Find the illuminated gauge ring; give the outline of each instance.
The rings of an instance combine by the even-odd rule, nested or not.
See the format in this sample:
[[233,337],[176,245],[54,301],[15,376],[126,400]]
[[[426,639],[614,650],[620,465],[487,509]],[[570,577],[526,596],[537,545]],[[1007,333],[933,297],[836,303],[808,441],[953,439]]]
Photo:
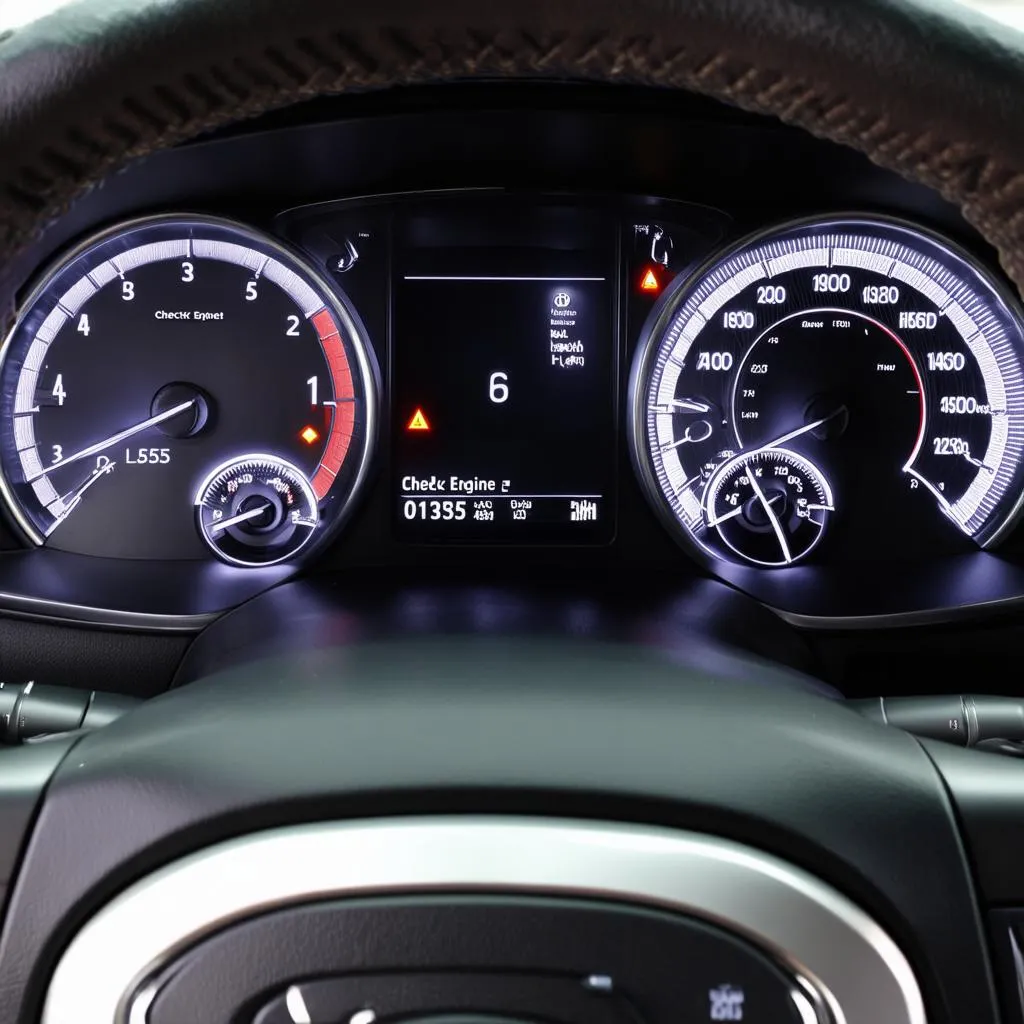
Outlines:
[[[1024,331],[1020,306],[1008,289],[962,248],[924,229],[882,216],[849,215],[796,221],[771,228],[733,244],[663,294],[643,331],[631,371],[629,428],[634,465],[651,503],[676,537],[707,555],[734,561],[734,556],[706,526],[701,499],[708,480],[726,461],[748,450],[782,445],[817,463],[820,451],[808,436],[796,436],[816,415],[808,409],[849,380],[859,386],[857,416],[847,419],[851,430],[868,422],[898,424],[888,445],[869,446],[873,462],[846,468],[859,480],[880,467],[891,491],[900,478],[930,493],[929,536],[953,529],[986,549],[1003,539],[1019,517],[1024,491]],[[815,351],[808,340],[815,331],[836,370],[823,358],[810,369],[795,354]],[[764,355],[765,340],[778,335],[777,355]],[[890,513],[904,499],[899,496],[885,506]],[[901,392],[891,382],[898,379],[907,381]]]

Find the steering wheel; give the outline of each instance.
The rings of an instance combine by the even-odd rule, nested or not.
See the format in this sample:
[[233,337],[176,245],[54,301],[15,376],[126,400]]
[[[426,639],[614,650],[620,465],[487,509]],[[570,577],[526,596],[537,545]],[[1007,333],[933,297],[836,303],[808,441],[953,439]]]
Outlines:
[[[359,981],[365,1024],[392,999],[394,1019],[652,1019],[675,1005],[679,1019],[766,1020],[764,1006],[805,1024],[949,1024],[1000,1019],[988,937],[1007,930],[988,910],[1024,899],[1018,840],[1024,804],[1017,765],[928,743],[869,723],[784,670],[706,646],[675,665],[611,644],[454,641],[365,644],[247,665],[166,694],[101,731],[13,751],[0,767],[0,889],[8,889],[0,951],[0,1024],[42,1019],[46,1023],[316,1020],[314,1000]],[[1024,287],[1024,42],[941,0],[523,0],[511,3],[303,0],[85,0],[0,37],[0,292],[12,303],[11,261],[71,202],[134,158],[313,96],[423,82],[505,78],[583,79],[703,93],[844,144],[953,200],[998,252],[1010,277]]]

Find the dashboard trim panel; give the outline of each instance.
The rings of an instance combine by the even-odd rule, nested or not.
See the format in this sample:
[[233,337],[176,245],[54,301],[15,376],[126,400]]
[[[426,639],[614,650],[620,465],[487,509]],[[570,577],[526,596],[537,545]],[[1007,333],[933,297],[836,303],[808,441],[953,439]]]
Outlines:
[[697,916],[733,930],[775,956],[816,993],[841,1024],[926,1024],[922,995],[909,963],[890,937],[856,905],[820,880],[773,857],[726,840],[663,829],[552,820],[481,817],[400,819],[292,827],[251,835],[207,849],[161,869],[119,895],[84,926],[61,957],[46,994],[42,1024],[137,1024],[153,994],[155,976],[197,940],[238,920],[289,904],[337,897],[400,892],[524,892],[568,895],[650,905]]

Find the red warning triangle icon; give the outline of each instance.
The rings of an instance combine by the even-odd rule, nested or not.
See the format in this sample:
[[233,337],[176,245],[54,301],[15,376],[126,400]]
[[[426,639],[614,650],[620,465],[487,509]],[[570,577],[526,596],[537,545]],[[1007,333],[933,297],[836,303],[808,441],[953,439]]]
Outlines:
[[413,416],[407,426],[407,431],[430,431],[430,426],[421,408],[417,408]]

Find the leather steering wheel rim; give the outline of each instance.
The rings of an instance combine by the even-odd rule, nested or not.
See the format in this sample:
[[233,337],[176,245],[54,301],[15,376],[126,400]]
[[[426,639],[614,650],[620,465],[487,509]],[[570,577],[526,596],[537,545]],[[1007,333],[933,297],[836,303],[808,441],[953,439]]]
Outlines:
[[937,189],[956,204],[998,251],[1009,276],[1024,287],[1024,134],[1019,131],[1019,102],[1024,93],[1024,38],[946,0],[507,0],[484,5],[468,0],[199,0],[83,0],[0,38],[0,268],[79,195],[127,161],[220,127],[315,96],[404,84],[473,78],[524,77],[638,83],[694,91],[781,119],[857,149],[908,178]]

